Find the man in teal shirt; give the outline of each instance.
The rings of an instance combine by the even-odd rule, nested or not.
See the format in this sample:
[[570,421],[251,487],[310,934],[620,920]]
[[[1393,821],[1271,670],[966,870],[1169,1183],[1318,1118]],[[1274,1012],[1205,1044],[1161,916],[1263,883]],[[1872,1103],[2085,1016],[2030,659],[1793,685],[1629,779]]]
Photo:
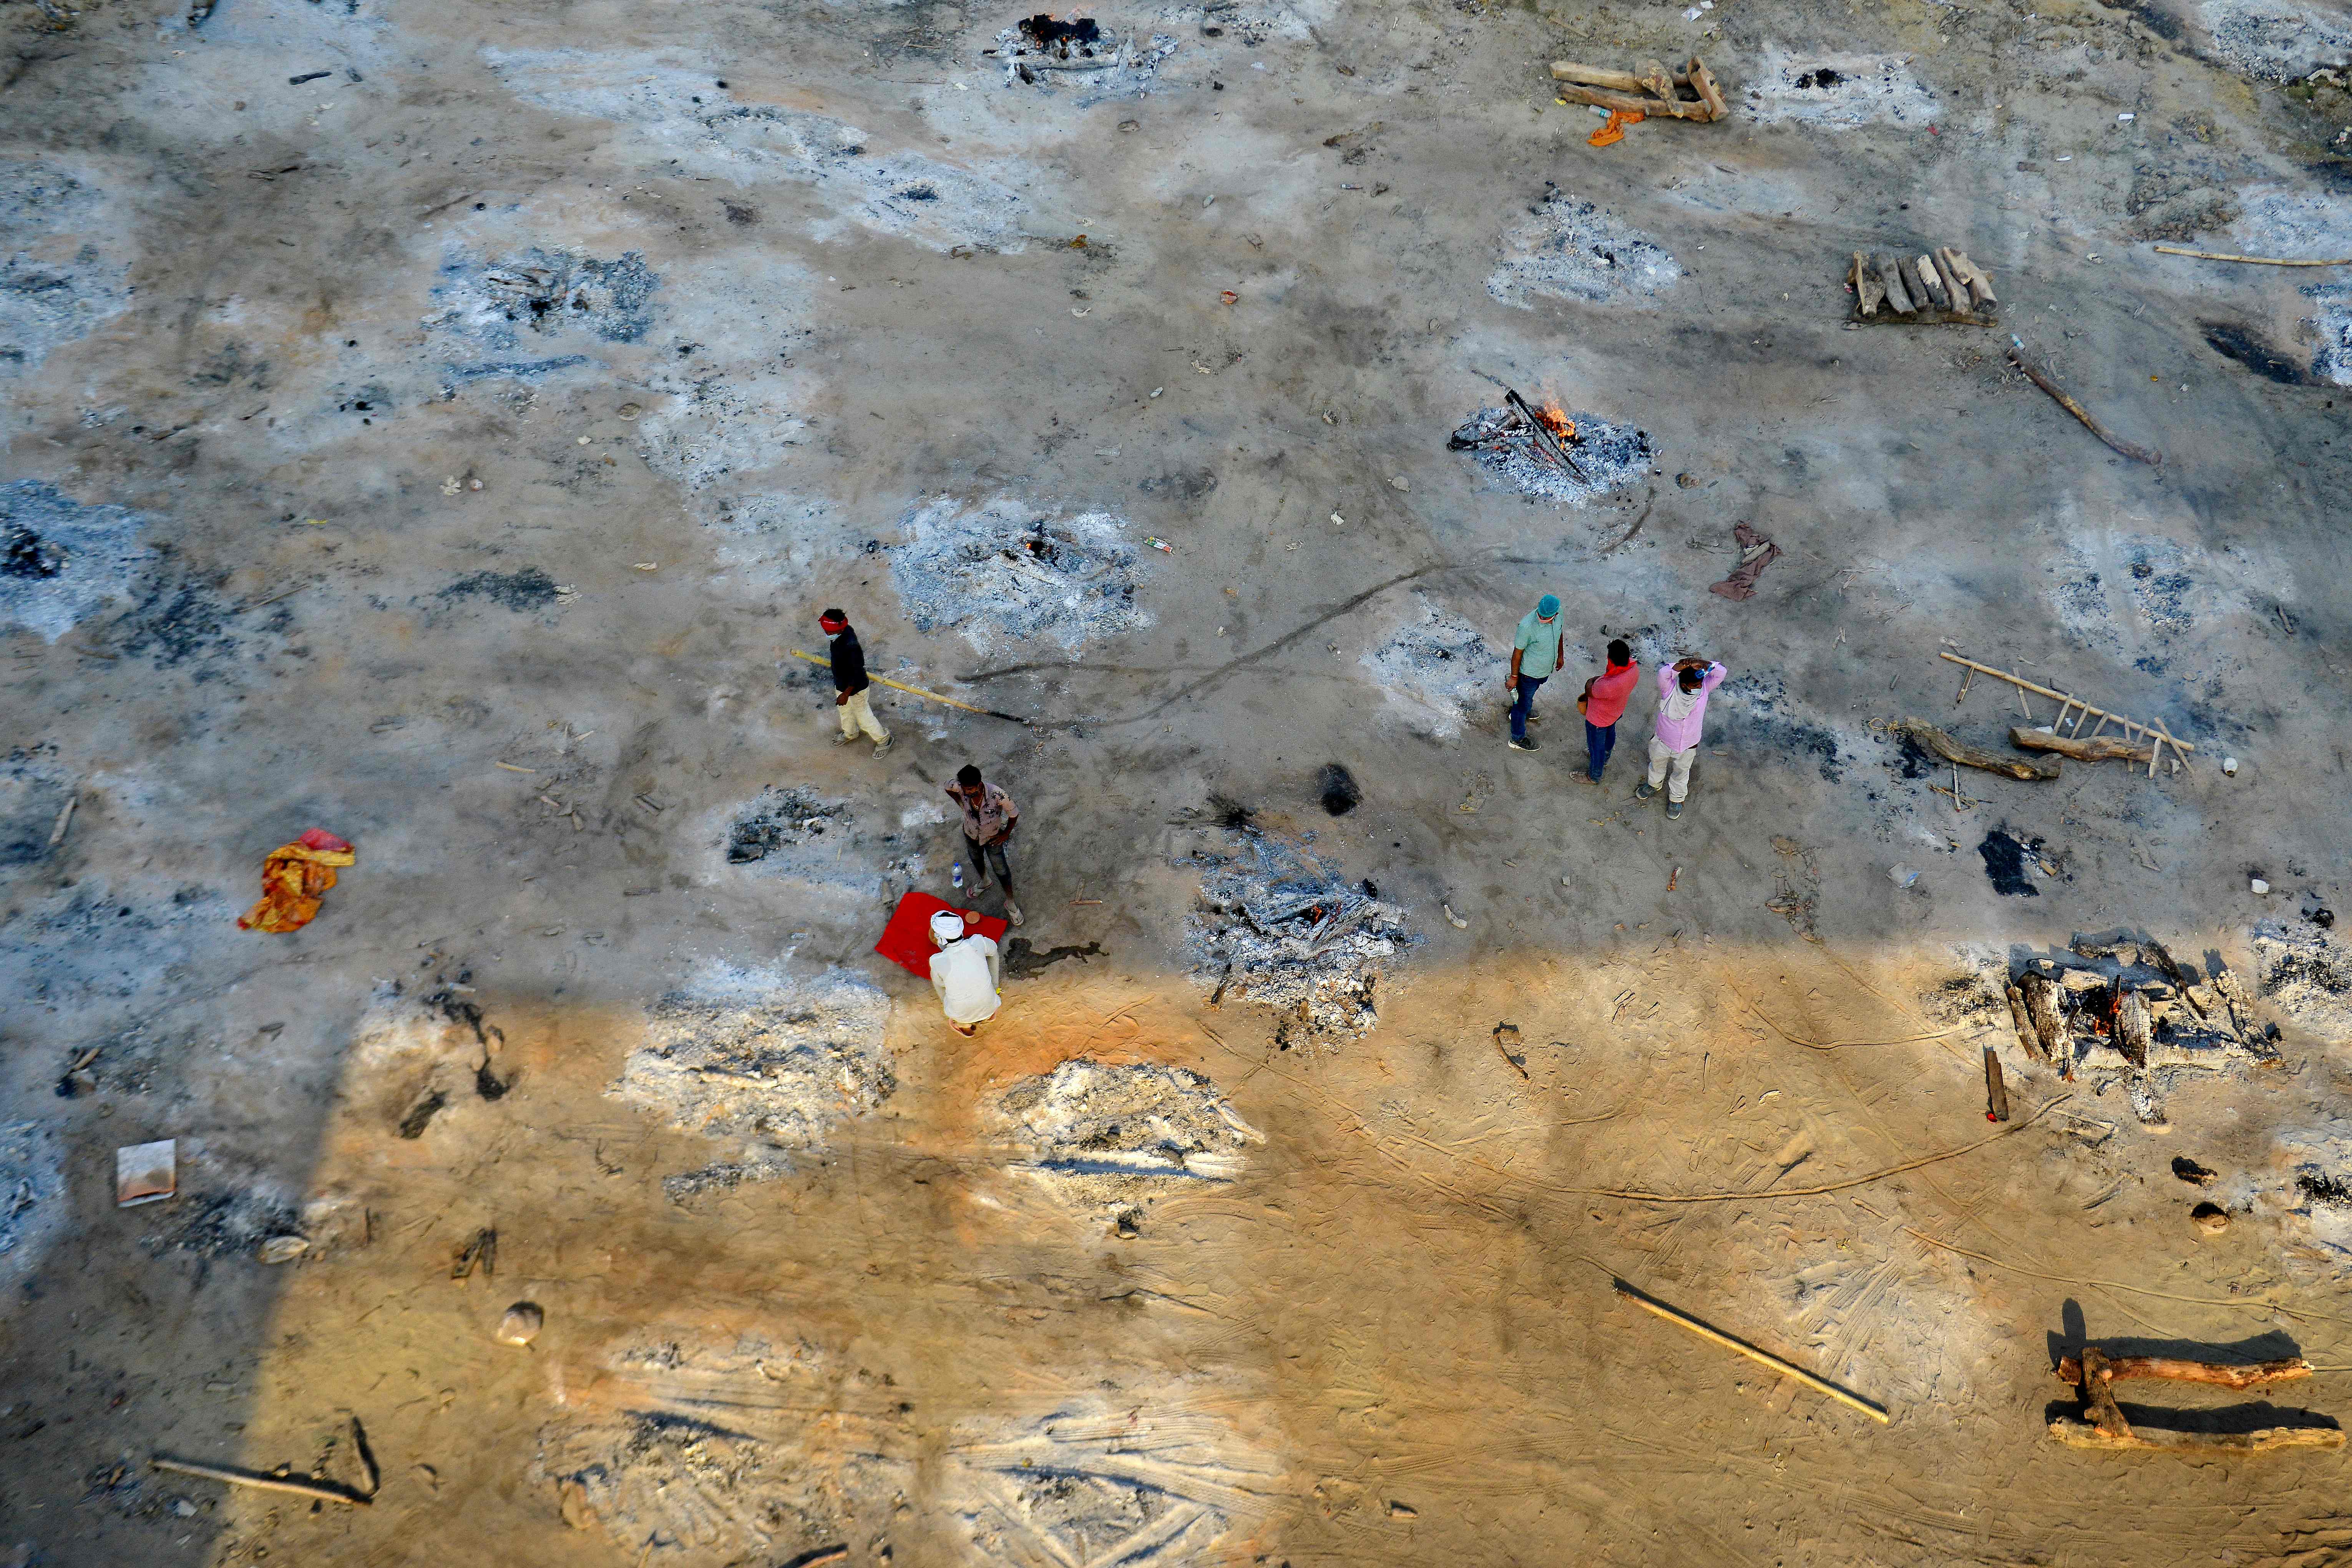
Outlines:
[[1545,594],[1533,612],[1522,618],[1516,630],[1507,684],[1515,698],[1510,711],[1510,748],[1520,751],[1535,751],[1538,745],[1526,732],[1537,690],[1558,668],[1564,658],[1564,631],[1559,619],[1560,603],[1555,595]]

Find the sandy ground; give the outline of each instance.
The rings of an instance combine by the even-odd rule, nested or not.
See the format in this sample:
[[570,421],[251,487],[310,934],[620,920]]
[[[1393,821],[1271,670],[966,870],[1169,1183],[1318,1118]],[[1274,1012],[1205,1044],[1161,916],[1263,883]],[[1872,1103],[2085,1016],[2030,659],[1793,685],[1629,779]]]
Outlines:
[[[2352,16],[2323,5],[1832,5],[1101,8],[1116,68],[1017,75],[998,49],[1016,16],[955,5],[387,8],[373,0],[224,0],[207,10],[15,5],[0,95],[0,616],[7,760],[0,773],[0,1563],[1195,1564],[2352,1562],[2341,1450],[2191,1461],[2059,1447],[2053,1354],[2091,1341],[2315,1363],[2256,1425],[2352,1415],[2352,969],[2315,912],[2345,899],[2343,607],[2352,286],[2339,271],[2219,266],[2149,248],[2352,256],[2351,100]],[[1015,795],[1027,962],[976,1039],[949,1034],[925,985],[869,952],[890,903],[961,854],[940,785],[969,760]],[[2132,1071],[2089,1044],[2071,1082],[2020,1047],[2002,986],[2080,940],[2158,941],[2241,1008],[2242,1043]],[[1962,702],[1948,647],[2166,725],[2200,749],[2185,773],[2070,763],[2052,784],[1923,767],[1885,729],[1917,715],[1987,746],[2054,706],[1979,678]],[[1632,798],[1653,698],[1637,696],[1603,786],[1581,784],[1573,688],[1612,638],[1727,662],[1685,817]],[[1726,125],[1642,124],[1602,151],[1542,68],[1697,52],[1739,110]],[[1845,327],[1850,252],[1963,247],[1999,282],[2002,327]],[[1035,721],[1025,726],[882,694],[892,752],[834,748],[815,609],[846,606],[877,673]],[[1447,447],[1504,385],[1558,399],[1607,459],[1574,486]],[[352,840],[359,860],[298,935],[238,932],[265,852],[314,826]],[[1258,970],[1230,866],[1268,845],[1356,929],[1324,960],[1300,926]],[[1536,753],[1504,749],[1499,657],[1542,591],[1563,597],[1570,671],[1540,698]],[[1629,1308],[1617,1279],[1883,1405],[1885,1426]],[[149,1471],[155,1454],[380,1487],[357,1509]],[[2165,461],[2117,457],[2001,363],[2011,331],[2112,429]],[[176,1137],[178,1196],[115,1209],[113,1149]],[[1745,603],[1711,595],[1745,521],[1782,549]],[[1983,1047],[2003,1061],[2014,1120],[1986,1121]],[[527,1349],[493,1338],[519,1302],[545,1320]],[[1362,803],[1327,813],[1331,763]]]

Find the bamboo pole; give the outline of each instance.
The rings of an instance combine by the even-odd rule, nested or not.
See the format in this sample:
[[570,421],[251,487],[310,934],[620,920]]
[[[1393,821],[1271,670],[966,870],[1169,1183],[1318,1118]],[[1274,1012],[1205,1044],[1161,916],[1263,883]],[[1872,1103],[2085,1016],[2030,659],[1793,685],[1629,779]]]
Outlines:
[[373,1499],[334,1485],[289,1478],[256,1474],[243,1470],[159,1458],[150,1458],[152,1468],[358,1507],[372,1507]]
[[2263,258],[2227,253],[2212,253],[2164,245],[2158,245],[2153,247],[2157,252],[2216,261],[2290,267],[2328,267],[2352,265],[2352,258],[2310,259]]
[[1804,1370],[1648,1298],[1621,1280],[1614,1282],[1619,1296],[1647,1311],[1797,1381],[1883,1424],[1890,1424],[1891,1417],[1884,1409]]
[[[2028,680],[2013,673],[1994,668],[1945,650],[1939,650],[1938,657],[1982,673],[1991,675],[2031,691],[2055,699],[2067,698],[2068,694]],[[2085,714],[2097,714],[2103,721],[2111,719],[2125,728],[2127,736],[2135,729],[2147,729],[2117,714],[2084,704]],[[2167,742],[2186,754],[2196,751],[2195,743],[2179,742],[2168,738]]]
[[[932,691],[875,676],[868,673],[868,679],[875,683],[963,710],[1025,725],[1032,721],[1021,716],[978,707]],[[829,667],[830,659],[796,649],[791,649],[792,655],[814,664]]]

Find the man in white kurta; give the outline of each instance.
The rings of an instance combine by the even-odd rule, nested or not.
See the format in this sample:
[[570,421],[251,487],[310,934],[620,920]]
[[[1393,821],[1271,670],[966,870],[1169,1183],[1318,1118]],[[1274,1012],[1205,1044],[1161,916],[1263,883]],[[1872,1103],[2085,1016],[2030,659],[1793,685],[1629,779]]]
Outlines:
[[953,910],[940,910],[933,915],[930,927],[933,942],[941,949],[929,959],[929,976],[950,1026],[962,1035],[972,1036],[978,1024],[993,1016],[1000,1005],[1001,964],[998,946],[992,939],[976,933],[967,936],[962,917]]

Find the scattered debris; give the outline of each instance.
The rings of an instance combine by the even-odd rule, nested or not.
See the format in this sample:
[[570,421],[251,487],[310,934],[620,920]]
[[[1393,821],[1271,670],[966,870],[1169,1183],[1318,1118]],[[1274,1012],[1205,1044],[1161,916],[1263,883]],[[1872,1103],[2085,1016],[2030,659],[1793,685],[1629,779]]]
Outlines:
[[321,894],[336,885],[336,869],[356,864],[352,844],[316,827],[305,832],[299,839],[272,850],[264,862],[262,899],[236,921],[239,929],[281,934],[299,931],[311,921],[321,907]]
[[2052,1436],[2071,1447],[2113,1450],[2137,1449],[2206,1456],[2218,1451],[2260,1451],[2284,1447],[2340,1447],[2346,1434],[2335,1424],[2252,1428],[2244,1422],[2270,1414],[2267,1405],[2220,1410],[2142,1410],[2141,1423],[2154,1419],[2180,1425],[2135,1426],[2126,1419],[2113,1394],[2112,1383],[2125,1379],[2161,1379],[2213,1384],[2232,1389],[2258,1388],[2308,1377],[2315,1369],[2302,1357],[2253,1364],[2200,1362],[2184,1358],[2117,1356],[2086,1344],[2078,1356],[2063,1357],[2053,1373],[2059,1380],[2078,1388],[2083,1405],[2081,1415],[2058,1416],[2048,1424]]
[[1962,252],[1948,247],[1915,256],[1853,253],[1845,285],[1853,296],[1853,321],[1912,324],[1952,323],[1995,327],[1999,304],[1990,277]]
[[494,1334],[497,1342],[513,1347],[527,1347],[536,1339],[545,1323],[542,1308],[530,1301],[518,1301],[507,1309]]
[[1179,863],[1202,867],[1202,904],[1189,923],[1194,975],[1203,984],[1273,1009],[1280,1015],[1276,1038],[1286,1048],[1294,1026],[1309,1038],[1339,1039],[1360,1036],[1378,1023],[1373,994],[1380,975],[1420,940],[1406,930],[1403,910],[1360,890],[1300,845],[1280,840],[1253,826],[1234,831],[1232,853],[1203,852]]
[[117,1148],[116,1154],[116,1206],[127,1207],[172,1198],[177,1192],[176,1140],[163,1140]]
[[757,864],[784,850],[802,847],[825,837],[829,828],[846,827],[845,804],[824,801],[806,787],[769,785],[743,809],[729,827],[726,858],[730,865]]
[[498,1244],[498,1233],[494,1227],[478,1228],[464,1244],[454,1251],[449,1278],[454,1282],[470,1279],[478,1268],[486,1279],[495,1278]]
[[1001,31],[984,55],[1003,61],[1005,82],[1050,87],[1063,78],[1084,83],[1089,91],[1087,104],[1129,89],[1146,91],[1157,67],[1177,51],[1177,39],[1163,34],[1121,36],[1103,31],[1096,18],[1076,16],[1065,20],[1041,14],[1022,19],[1015,27]]
[[1740,562],[1725,579],[1710,585],[1708,592],[1727,599],[1741,602],[1752,596],[1757,580],[1767,566],[1782,552],[1774,542],[1759,533],[1744,521],[1735,524],[1735,542],[1740,552]]
[[1265,1137],[1241,1119],[1208,1079],[1187,1068],[1155,1064],[1109,1065],[1081,1057],[1060,1064],[1049,1074],[1023,1080],[1005,1092],[999,1104],[1014,1123],[1015,1137],[1033,1155],[1020,1167],[1047,1179],[1055,1193],[1090,1210],[1110,1213],[1149,1205],[1169,1191],[1192,1184],[1231,1182],[1242,1173],[1241,1150]]
[[2263,1000],[2286,1016],[2336,1042],[2352,1041],[2352,956],[2323,928],[2299,929],[2281,921],[2265,920],[2254,927],[2252,937],[2258,986]]
[[2055,384],[2049,376],[2024,358],[2021,347],[2012,347],[2008,356],[2011,363],[2063,407],[2105,444],[2124,456],[2154,466],[2160,466],[2163,460],[2160,454],[2120,439],[2108,432],[2074,399]]
[[1636,72],[1618,71],[1566,61],[1552,61],[1549,70],[1561,98],[1602,108],[1633,121],[1645,116],[1658,116],[1706,123],[1726,119],[1728,110],[1713,77],[1696,56],[1692,56],[1683,69],[1670,75],[1661,61],[1644,60]]
[[941,497],[918,505],[902,519],[903,543],[888,548],[892,574],[909,617],[920,630],[956,629],[981,650],[1003,642],[1032,649],[1039,643],[1057,642],[1071,658],[1088,641],[1149,624],[1134,602],[1140,577],[1138,553],[1120,536],[1127,523],[1106,511],[1063,518],[1001,496],[976,505]]

